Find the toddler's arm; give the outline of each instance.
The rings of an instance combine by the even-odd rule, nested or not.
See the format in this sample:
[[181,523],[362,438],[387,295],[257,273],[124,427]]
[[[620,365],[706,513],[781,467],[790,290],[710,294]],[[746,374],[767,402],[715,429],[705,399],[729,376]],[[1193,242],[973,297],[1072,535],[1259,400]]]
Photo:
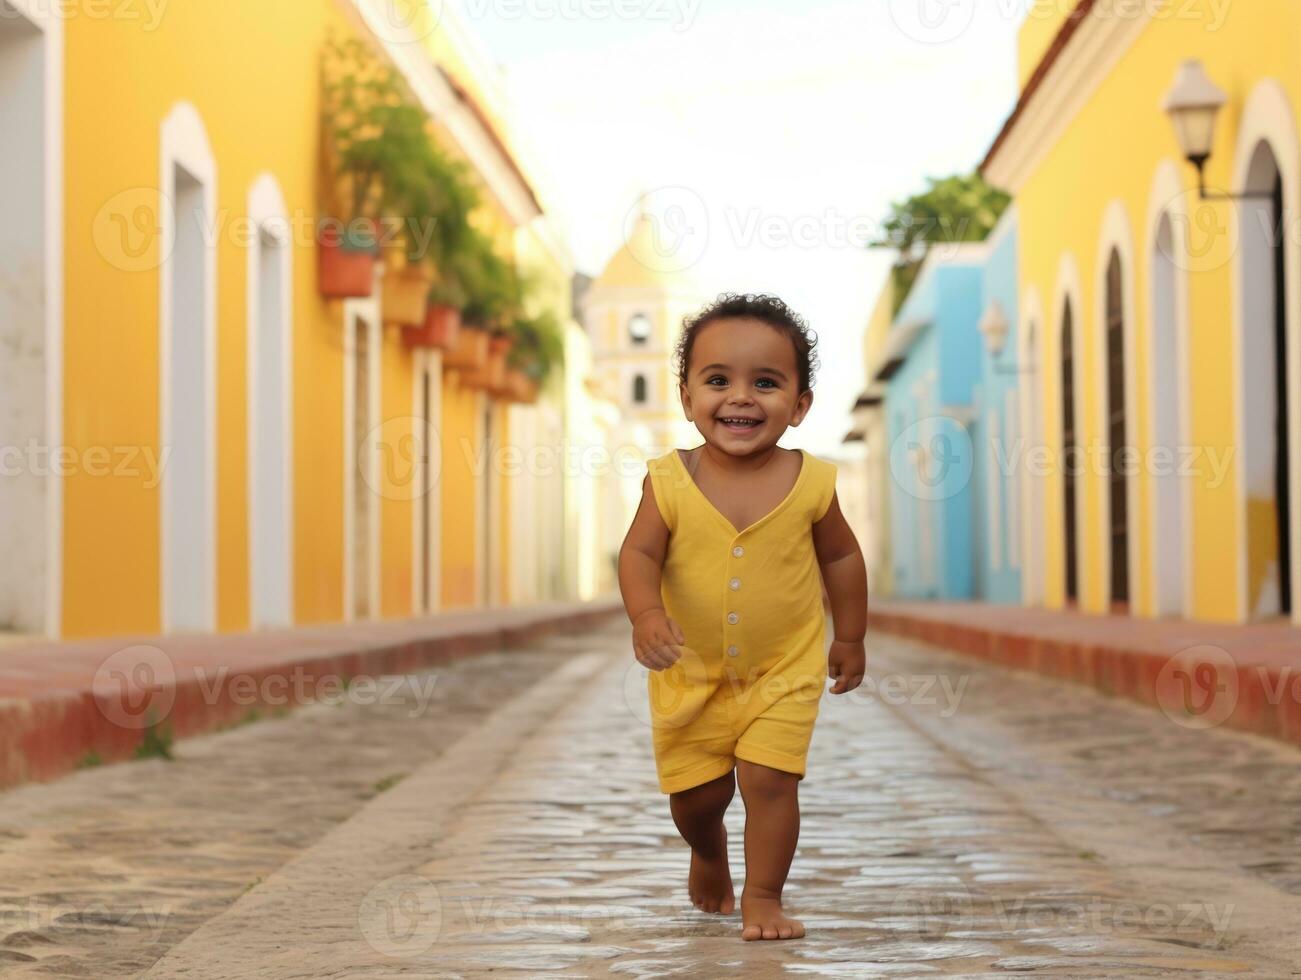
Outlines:
[[637,660],[650,669],[661,670],[670,666],[681,657],[674,647],[684,645],[685,639],[679,626],[666,615],[661,596],[662,571],[670,533],[655,502],[650,474],[644,479],[642,500],[620,550],[618,567],[619,583],[626,611],[633,626],[633,645]]
[[831,604],[835,638],[828,653],[828,668],[830,676],[836,680],[831,693],[842,694],[859,687],[866,671],[865,637],[868,603],[866,565],[856,538],[840,510],[835,494],[826,514],[813,527],[814,545]]

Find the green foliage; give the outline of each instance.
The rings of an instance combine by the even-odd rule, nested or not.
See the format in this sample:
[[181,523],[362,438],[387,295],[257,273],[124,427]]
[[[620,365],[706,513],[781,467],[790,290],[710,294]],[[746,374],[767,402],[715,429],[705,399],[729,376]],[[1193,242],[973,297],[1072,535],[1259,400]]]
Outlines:
[[172,752],[173,738],[170,727],[161,722],[155,722],[151,715],[147,720],[147,724],[143,731],[141,743],[137,746],[134,757],[138,760],[153,758],[162,758],[168,760],[173,758]]
[[103,758],[94,750],[88,750],[78,761],[76,765],[76,769],[83,769],[99,767],[103,764]]
[[994,227],[1011,200],[1010,196],[986,183],[977,173],[939,178],[927,178],[928,190],[893,203],[883,226],[884,236],[869,247],[893,248],[898,254],[892,274],[894,278],[894,312],[902,306],[930,247],[938,243],[982,242]]
[[363,41],[353,37],[328,39],[323,64],[323,128],[331,171],[343,186],[346,200],[341,202],[347,221],[363,218],[395,225],[409,262],[444,262],[457,251],[466,233],[469,215],[480,202],[467,168],[439,148],[427,115],[399,74],[383,64]]
[[514,343],[507,357],[508,366],[518,368],[540,384],[544,382],[556,368],[563,363],[564,355],[563,324],[551,310],[545,310],[535,316],[524,316],[517,319],[511,325]]

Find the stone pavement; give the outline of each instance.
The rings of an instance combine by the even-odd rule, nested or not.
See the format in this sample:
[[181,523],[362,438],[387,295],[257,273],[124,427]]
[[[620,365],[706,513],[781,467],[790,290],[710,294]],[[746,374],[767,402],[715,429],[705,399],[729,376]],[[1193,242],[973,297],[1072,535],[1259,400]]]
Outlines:
[[[149,869],[148,835],[160,844],[149,892],[132,896],[137,910],[170,895],[184,912],[165,934],[121,926],[113,903],[18,938],[31,960],[9,960],[13,976],[128,976],[149,961],[148,977],[777,977],[1005,976],[1008,972],[1058,977],[1301,976],[1301,753],[1283,744],[1224,730],[1199,730],[1125,701],[894,638],[872,637],[870,685],[846,698],[825,700],[802,796],[803,830],[787,900],[811,930],[806,941],[743,944],[737,917],[708,916],[689,908],[684,888],[687,857],[654,783],[641,669],[630,663],[625,625],[548,638],[545,652],[457,664],[487,718],[341,822],[348,804],[316,785],[324,773],[310,753],[290,761],[271,748],[232,773],[215,742],[253,738],[261,725],[195,740],[182,748],[203,756],[219,789],[175,796],[179,772],[159,762],[122,766],[0,796],[0,910],[25,894],[76,902],[96,887],[106,896],[132,865]],[[451,693],[439,710],[369,728],[349,721],[328,751],[331,764],[348,768],[353,745],[371,777],[408,770],[442,713],[460,701]],[[135,846],[122,846],[111,821],[96,835],[97,805],[135,822]],[[97,930],[110,957],[91,960],[67,949]],[[80,884],[40,871],[75,855],[85,870]],[[739,887],[742,813],[739,797],[728,819]],[[288,730],[345,709],[310,709],[273,723]],[[232,895],[232,883],[251,874],[268,868],[244,895]],[[113,772],[138,780],[113,787],[95,782]],[[1,965],[15,941],[0,933]],[[292,779],[292,793],[271,792],[279,779]],[[40,827],[41,847],[23,845]]]

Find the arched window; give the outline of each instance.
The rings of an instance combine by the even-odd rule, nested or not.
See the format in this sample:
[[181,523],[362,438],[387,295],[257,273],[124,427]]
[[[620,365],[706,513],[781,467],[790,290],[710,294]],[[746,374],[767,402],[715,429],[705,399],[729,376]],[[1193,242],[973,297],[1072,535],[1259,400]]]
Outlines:
[[1110,600],[1116,603],[1127,603],[1129,598],[1128,569],[1128,553],[1127,476],[1125,468],[1126,426],[1124,339],[1125,326],[1122,267],[1119,252],[1113,249],[1108,262],[1106,277],[1106,363],[1107,429],[1109,441],[1109,482],[1111,565]]
[[1064,480],[1064,537],[1065,595],[1068,603],[1077,601],[1079,593],[1077,575],[1077,538],[1076,511],[1078,458],[1075,407],[1074,329],[1072,308],[1068,300],[1062,311],[1061,338],[1062,459],[1061,464]]
[[644,345],[648,343],[651,337],[653,330],[650,319],[644,313],[639,313],[630,318],[628,329],[631,343],[635,345]]
[[636,404],[645,404],[648,399],[648,390],[646,377],[642,374],[638,374],[634,376],[633,385],[633,402]]

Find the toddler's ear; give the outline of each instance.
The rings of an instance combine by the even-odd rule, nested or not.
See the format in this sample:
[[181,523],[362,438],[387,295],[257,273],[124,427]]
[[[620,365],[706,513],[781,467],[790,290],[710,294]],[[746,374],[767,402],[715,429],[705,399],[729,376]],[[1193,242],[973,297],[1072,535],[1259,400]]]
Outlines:
[[807,415],[811,408],[813,400],[813,393],[811,389],[802,393],[797,401],[795,409],[790,423],[792,427],[798,427]]

